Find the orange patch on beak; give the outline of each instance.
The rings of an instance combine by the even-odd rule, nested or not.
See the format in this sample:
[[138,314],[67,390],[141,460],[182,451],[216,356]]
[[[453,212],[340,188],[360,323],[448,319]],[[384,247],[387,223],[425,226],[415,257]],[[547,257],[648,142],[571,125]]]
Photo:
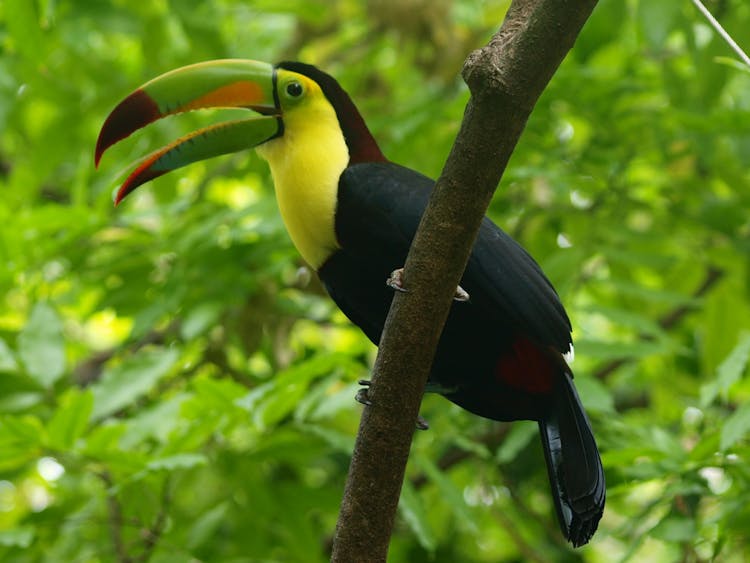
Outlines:
[[195,109],[210,107],[251,107],[264,99],[263,89],[257,84],[250,81],[239,81],[219,88],[191,101],[180,108],[180,111],[187,111]]

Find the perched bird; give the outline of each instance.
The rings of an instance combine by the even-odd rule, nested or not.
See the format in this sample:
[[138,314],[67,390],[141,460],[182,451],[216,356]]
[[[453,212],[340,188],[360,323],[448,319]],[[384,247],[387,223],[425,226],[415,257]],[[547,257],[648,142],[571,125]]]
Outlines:
[[[124,99],[107,118],[99,135],[95,155],[97,167],[104,150],[160,117],[201,108],[238,107],[255,111],[251,117],[210,126],[190,134],[147,156],[118,190],[116,204],[142,183],[192,162],[253,147],[270,165],[281,215],[292,240],[302,257],[314,268],[338,307],[377,345],[394,294],[390,285],[399,288],[398,269],[403,265],[434,182],[419,173],[389,161],[381,151],[348,94],[331,76],[308,64],[288,61],[275,65],[249,60],[217,60],[186,66],[153,79]],[[427,386],[470,412],[499,422],[525,419],[538,421],[555,505],[563,534],[575,547],[587,543],[597,528],[605,503],[605,478],[592,428],[577,393],[564,355],[572,349],[570,321],[553,287],[531,256],[507,234],[485,217],[458,290],[466,290],[454,301],[440,341]]]

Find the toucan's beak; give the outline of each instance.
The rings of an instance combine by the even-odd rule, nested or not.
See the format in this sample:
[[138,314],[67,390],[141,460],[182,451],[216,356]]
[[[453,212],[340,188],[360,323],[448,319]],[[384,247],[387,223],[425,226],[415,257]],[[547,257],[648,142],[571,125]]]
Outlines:
[[245,119],[225,122],[195,131],[148,155],[123,183],[115,198],[115,205],[140,185],[163,174],[193,162],[254,147],[281,134],[283,126],[274,93],[274,67],[269,64],[250,60],[228,59],[200,63],[173,70],[146,83],[118,104],[107,118],[100,132],[95,151],[95,162],[98,167],[101,156],[109,147],[152,122],[166,116],[202,108],[247,108],[263,114]]

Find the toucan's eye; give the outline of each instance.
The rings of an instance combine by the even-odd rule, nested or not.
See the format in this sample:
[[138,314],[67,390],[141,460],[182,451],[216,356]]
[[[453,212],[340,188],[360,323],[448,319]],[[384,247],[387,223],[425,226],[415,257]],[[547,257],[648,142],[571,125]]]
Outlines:
[[297,98],[302,95],[303,91],[303,87],[298,81],[294,81],[287,84],[286,88],[286,92],[289,96],[293,98]]

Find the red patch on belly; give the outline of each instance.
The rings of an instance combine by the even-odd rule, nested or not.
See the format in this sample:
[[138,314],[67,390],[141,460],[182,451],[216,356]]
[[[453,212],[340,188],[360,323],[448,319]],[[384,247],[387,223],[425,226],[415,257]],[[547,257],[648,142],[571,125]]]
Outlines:
[[510,349],[500,356],[495,366],[495,376],[505,384],[515,388],[519,388],[532,393],[547,393],[552,390],[554,378],[558,376],[560,369],[549,355],[542,351],[529,340],[523,337],[517,337]]

